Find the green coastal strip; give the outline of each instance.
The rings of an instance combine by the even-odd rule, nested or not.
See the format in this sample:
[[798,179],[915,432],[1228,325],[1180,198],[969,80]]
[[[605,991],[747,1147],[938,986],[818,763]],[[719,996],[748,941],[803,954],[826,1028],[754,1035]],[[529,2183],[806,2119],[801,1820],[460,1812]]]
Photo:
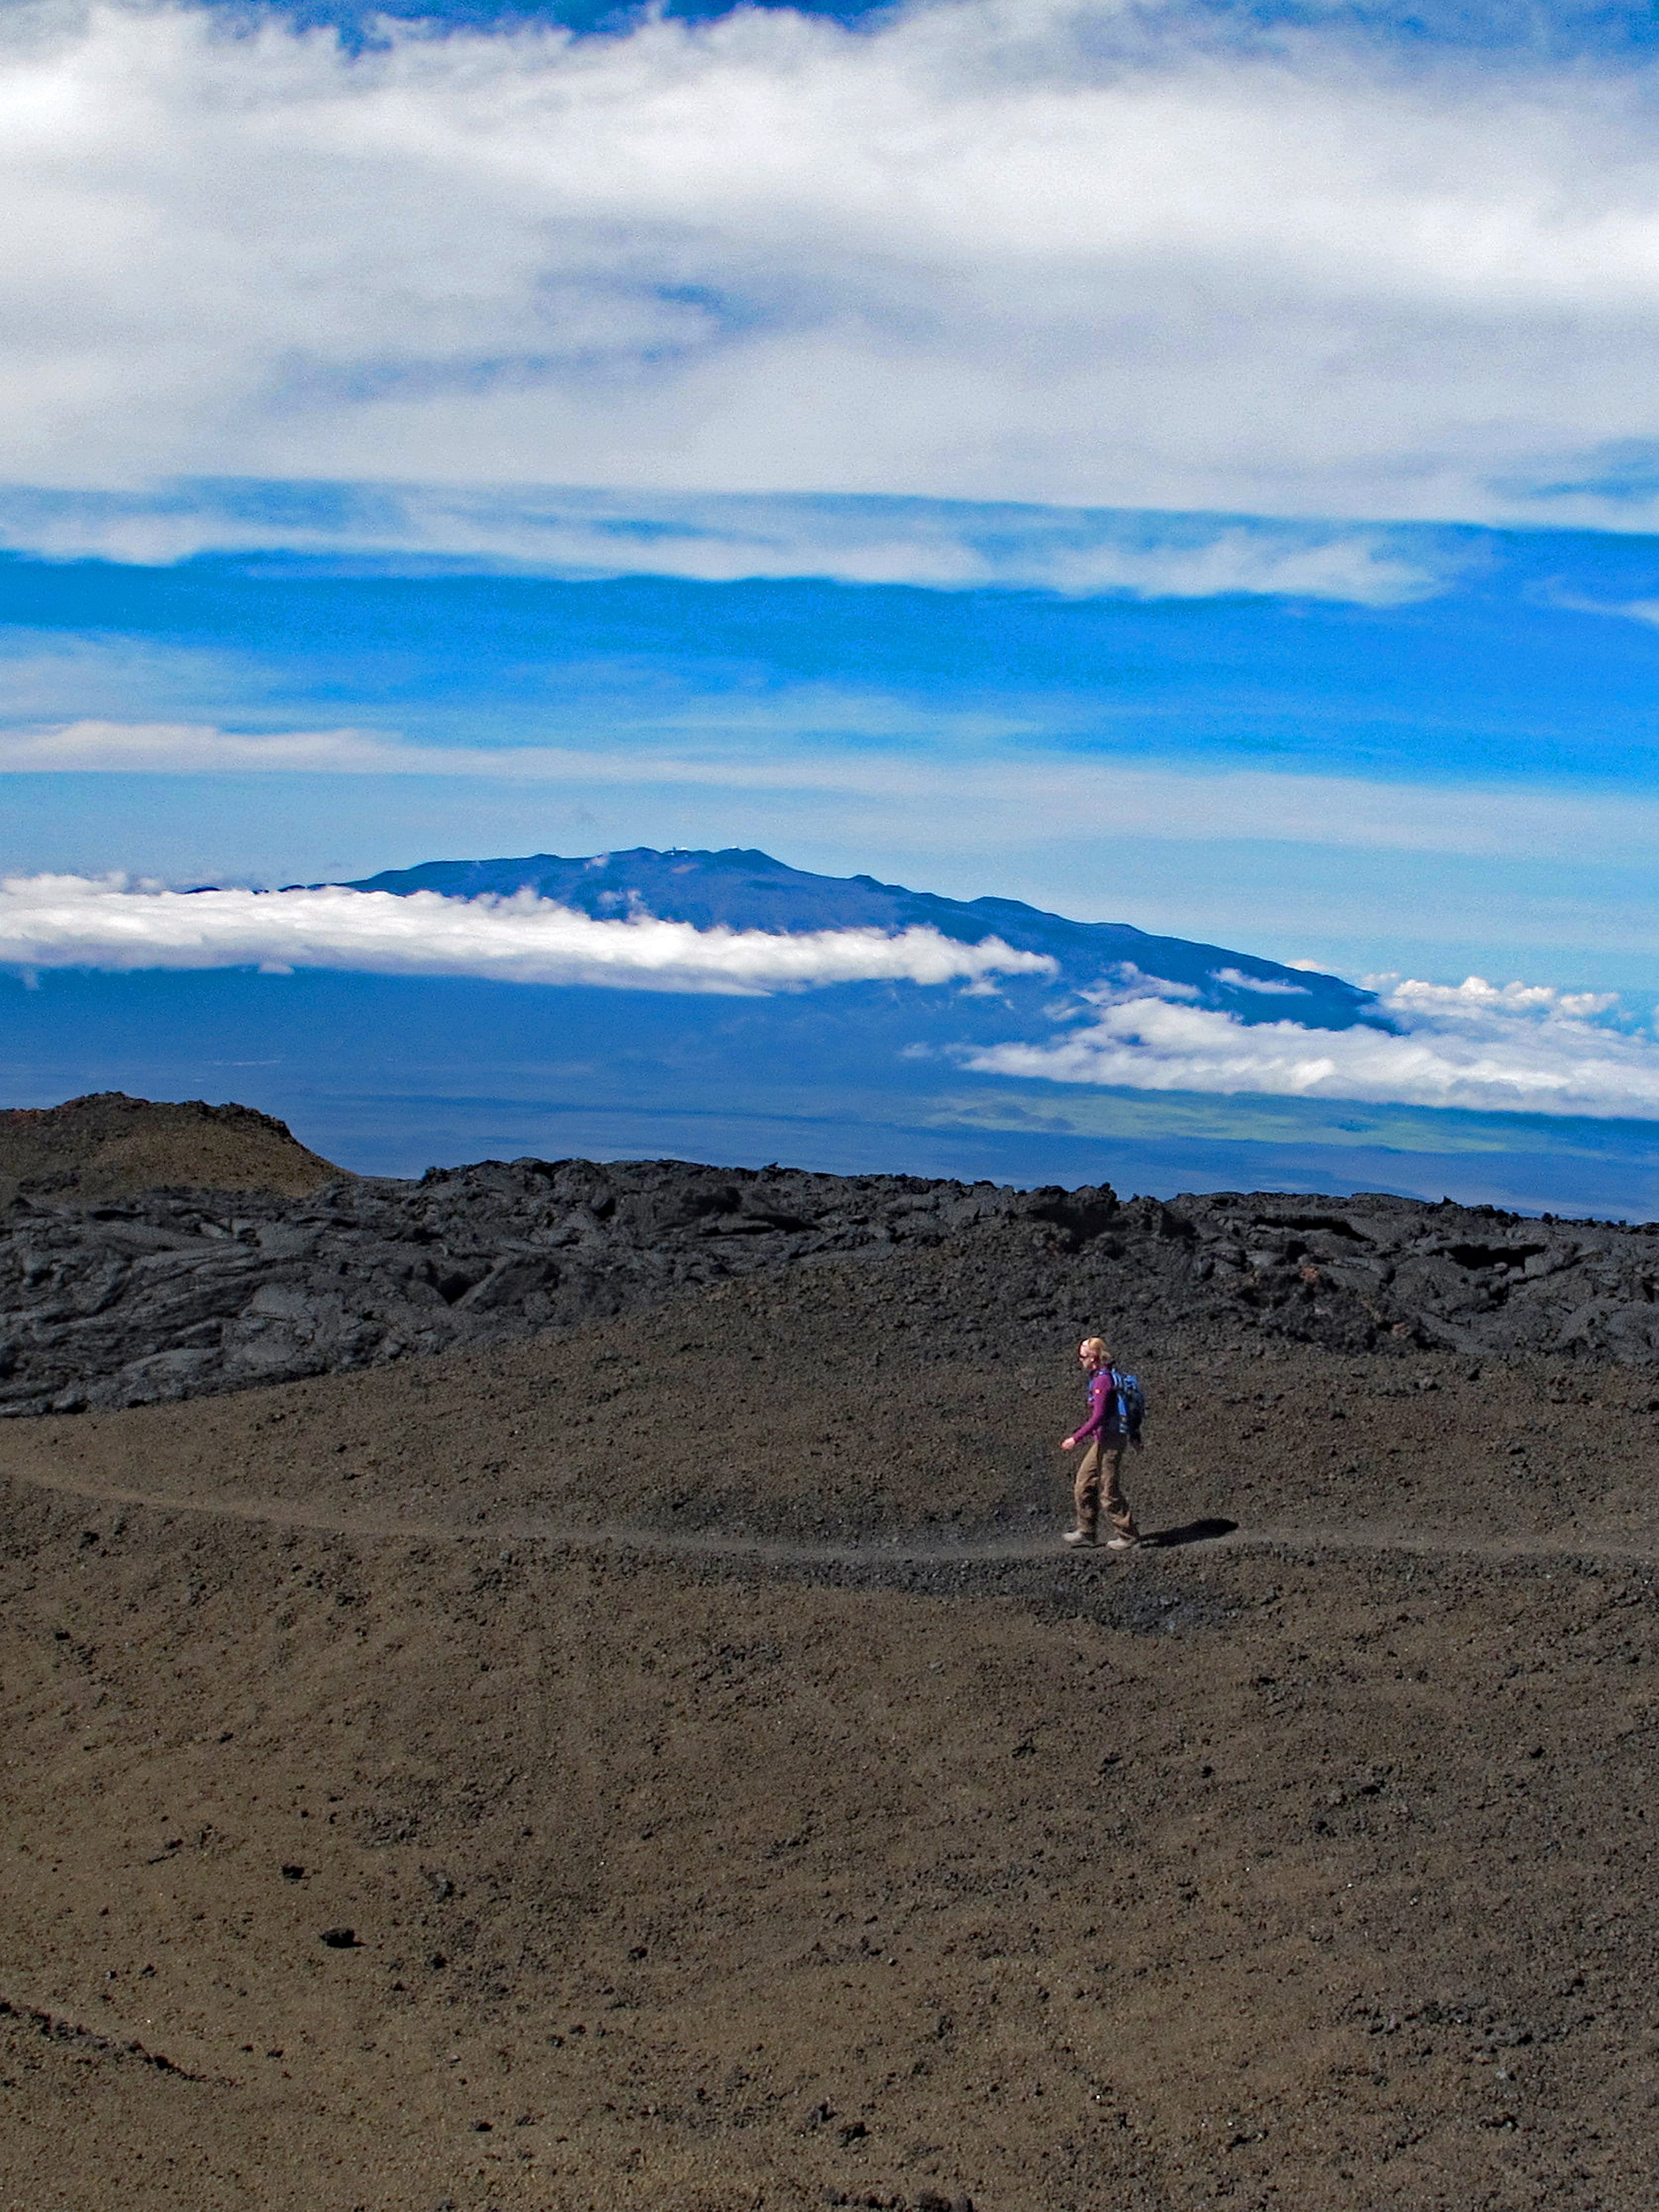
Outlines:
[[1411,1153],[1562,1154],[1659,1167],[1659,1123],[1287,1098],[1259,1095],[1068,1089],[1038,1085],[991,1095],[977,1091],[937,1098],[927,1118],[929,1125],[1012,1133],[1071,1134],[1080,1138],[1156,1139],[1194,1139],[1351,1149],[1360,1145]]

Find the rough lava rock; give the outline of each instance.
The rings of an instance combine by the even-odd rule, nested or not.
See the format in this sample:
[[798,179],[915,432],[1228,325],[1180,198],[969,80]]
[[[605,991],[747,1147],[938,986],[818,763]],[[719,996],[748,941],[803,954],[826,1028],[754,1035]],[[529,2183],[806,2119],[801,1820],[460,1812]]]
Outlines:
[[639,1310],[729,1277],[817,1263],[874,1263],[906,1249],[959,1244],[964,1257],[1012,1234],[1054,1257],[1086,1253],[1094,1280],[1105,1268],[1154,1330],[1162,1316],[1212,1325],[1228,1337],[1262,1331],[1347,1348],[1437,1346],[1480,1356],[1594,1354],[1639,1363],[1659,1358],[1659,1228],[1525,1217],[1379,1196],[1334,1199],[1234,1194],[1121,1202],[1107,1186],[1029,1190],[915,1178],[718,1169],[670,1161],[605,1164],[526,1159],[429,1172],[418,1182],[346,1178],[297,1200],[259,1193],[156,1191],[94,1206],[20,1196],[0,1216],[0,1415],[111,1409],[373,1365]]

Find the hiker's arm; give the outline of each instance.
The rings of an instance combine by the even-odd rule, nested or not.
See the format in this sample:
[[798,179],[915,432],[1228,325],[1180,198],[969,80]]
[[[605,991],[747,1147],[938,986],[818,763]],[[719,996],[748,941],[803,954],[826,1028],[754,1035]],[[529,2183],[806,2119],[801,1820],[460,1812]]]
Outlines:
[[1073,1433],[1066,1448],[1082,1443],[1097,1441],[1103,1436],[1111,1397],[1109,1377],[1103,1385],[1101,1378],[1097,1377],[1091,1383],[1090,1408],[1087,1419]]

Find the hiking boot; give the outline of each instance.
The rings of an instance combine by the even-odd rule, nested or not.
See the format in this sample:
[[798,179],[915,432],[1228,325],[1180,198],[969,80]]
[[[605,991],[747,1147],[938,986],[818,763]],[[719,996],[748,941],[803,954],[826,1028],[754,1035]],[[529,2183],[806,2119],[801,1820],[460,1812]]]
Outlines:
[[1107,1548],[1121,1551],[1137,1547],[1142,1540],[1138,1534],[1116,1534],[1108,1540]]
[[1064,1533],[1061,1541],[1069,1546],[1094,1546],[1097,1540],[1094,1531],[1076,1528]]

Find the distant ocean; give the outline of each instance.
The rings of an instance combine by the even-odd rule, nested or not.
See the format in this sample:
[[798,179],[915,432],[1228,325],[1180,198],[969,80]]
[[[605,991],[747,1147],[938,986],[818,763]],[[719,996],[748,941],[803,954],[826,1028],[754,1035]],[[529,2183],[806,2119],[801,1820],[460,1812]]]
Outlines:
[[1109,1182],[1122,1194],[1212,1189],[1376,1190],[1540,1212],[1634,1219],[1659,1218],[1659,1123],[1369,1105],[1318,1100],[1100,1089],[972,1077],[936,1058],[870,1057],[853,1048],[892,1016],[888,987],[856,986],[794,998],[744,1000],[306,971],[283,975],[234,970],[115,975],[67,969],[0,981],[0,1018],[8,1042],[0,1103],[36,1106],[93,1090],[241,1102],[281,1115],[305,1143],[357,1172],[405,1175],[485,1157],[680,1158],[738,1166],[781,1163],[837,1172],[892,1171],[1023,1184]]

